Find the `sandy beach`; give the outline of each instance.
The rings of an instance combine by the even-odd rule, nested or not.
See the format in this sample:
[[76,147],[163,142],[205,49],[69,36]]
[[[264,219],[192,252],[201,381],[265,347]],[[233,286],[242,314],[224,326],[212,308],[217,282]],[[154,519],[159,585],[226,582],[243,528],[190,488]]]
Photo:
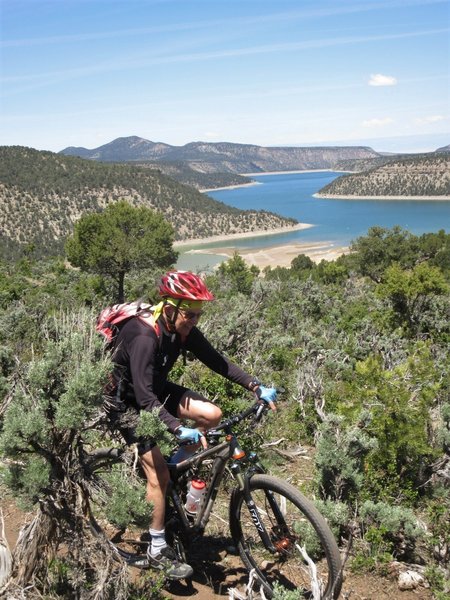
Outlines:
[[[187,249],[184,254],[207,254],[224,257],[226,259],[231,258],[236,251],[249,265],[255,265],[261,269],[268,266],[273,267],[279,266],[284,267],[289,267],[292,260],[300,254],[305,254],[317,263],[322,260],[333,261],[341,255],[349,252],[348,247],[336,246],[330,241],[302,243],[291,243],[261,248],[238,248],[233,245],[233,240],[237,240],[297,231],[313,227],[313,225],[302,223],[291,227],[279,228],[267,231],[250,232],[213,236],[208,238],[194,239],[175,242],[174,247],[182,252],[184,247],[197,246],[196,248]],[[215,248],[207,248],[197,247],[214,242],[224,242],[223,246]]]
[[418,201],[450,201],[450,196],[381,196],[358,196],[342,195],[322,194],[316,193],[312,196],[316,198],[328,199],[353,200],[371,200],[402,201],[407,200]]
[[[174,248],[181,248],[187,246],[195,246],[218,242],[226,242],[233,240],[252,238],[270,235],[274,235],[284,233],[289,233],[295,231],[307,229],[312,227],[315,225],[303,223],[299,223],[292,226],[277,228],[269,230],[260,230],[256,231],[222,235],[211,236],[211,237],[177,241],[173,243]],[[215,250],[209,253],[219,254]],[[202,254],[206,251],[201,250]]]
[[243,188],[259,185],[262,185],[262,182],[252,181],[247,183],[242,184],[238,184],[227,186],[213,188],[205,189],[199,189],[199,192],[203,193],[214,192],[212,191],[230,190],[234,189]]
[[247,177],[254,176],[277,175],[289,174],[306,173],[324,172],[335,171],[330,168],[328,169],[310,169],[282,171],[263,172],[247,173],[240,174]]
[[304,254],[310,257],[313,262],[318,263],[322,260],[332,261],[336,259],[340,256],[349,252],[349,248],[336,246],[330,242],[312,242],[310,243],[296,243],[257,249],[237,249],[232,246],[210,249],[196,249],[190,250],[185,254],[208,254],[222,256],[227,259],[232,257],[236,251],[249,265],[255,265],[261,269],[263,269],[268,266],[273,267],[290,267],[291,261],[300,254]]

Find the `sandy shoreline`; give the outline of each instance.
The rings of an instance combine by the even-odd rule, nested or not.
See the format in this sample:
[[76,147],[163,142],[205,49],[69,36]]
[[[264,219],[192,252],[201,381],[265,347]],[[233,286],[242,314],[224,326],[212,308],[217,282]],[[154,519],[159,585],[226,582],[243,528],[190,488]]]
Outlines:
[[358,200],[377,200],[384,201],[382,200],[393,201],[397,200],[402,201],[406,200],[419,201],[450,201],[450,196],[381,196],[352,196],[348,195],[326,194],[328,195],[316,193],[312,196],[316,198],[329,199]]
[[[349,247],[335,246],[331,241],[312,242],[290,243],[257,248],[237,248],[232,241],[244,239],[290,232],[310,228],[314,225],[301,223],[294,226],[264,231],[240,233],[179,242],[174,243],[174,247],[178,249],[183,253],[183,247],[196,246],[185,251],[185,255],[203,255],[220,256],[226,259],[231,258],[236,252],[245,260],[248,265],[255,265],[261,269],[268,267],[290,267],[292,260],[300,254],[304,254],[310,257],[313,262],[318,263],[322,260],[331,261],[335,260],[340,256],[349,252]],[[202,246],[212,242],[224,242],[224,245],[216,248],[203,248]]]
[[313,169],[299,170],[279,171],[265,172],[243,173],[239,175],[251,177],[252,176],[278,175],[289,174],[307,173],[324,172],[335,171],[331,169]]
[[213,188],[205,189],[199,189],[198,191],[202,193],[206,193],[210,192],[226,190],[232,190],[234,189],[250,187],[258,185],[262,185],[261,182],[253,181],[250,182],[242,184],[238,184],[227,186]]
[[[195,246],[218,242],[227,242],[232,240],[236,240],[259,237],[270,235],[275,235],[283,233],[289,233],[295,231],[307,229],[312,227],[315,225],[303,223],[300,223],[293,226],[277,228],[269,230],[260,230],[249,232],[237,233],[225,235],[218,235],[205,238],[191,239],[189,240],[177,241],[173,243],[174,248],[181,248],[187,246]],[[218,254],[214,250],[213,254]]]
[[310,257],[313,262],[318,263],[322,260],[331,261],[336,259],[340,256],[349,252],[349,247],[336,247],[333,243],[325,241],[326,242],[294,243],[257,249],[252,248],[245,249],[229,246],[221,248],[209,249],[194,249],[190,250],[185,254],[209,254],[217,256],[222,256],[227,259],[232,257],[236,251],[246,261],[248,265],[255,265],[261,269],[263,269],[268,266],[273,267],[290,267],[292,260],[300,254],[304,254]]

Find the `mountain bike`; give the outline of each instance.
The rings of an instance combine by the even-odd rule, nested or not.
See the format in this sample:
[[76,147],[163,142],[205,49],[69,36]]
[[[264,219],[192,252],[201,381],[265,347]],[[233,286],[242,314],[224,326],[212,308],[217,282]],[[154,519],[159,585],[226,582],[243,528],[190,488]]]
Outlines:
[[[166,536],[181,560],[185,562],[190,546],[201,538],[210,518],[220,488],[232,482],[227,519],[233,542],[246,568],[255,577],[266,597],[271,598],[277,585],[290,590],[298,590],[299,598],[332,600],[338,598],[342,583],[342,564],[337,544],[328,524],[312,503],[296,488],[287,482],[267,474],[255,451],[245,452],[240,447],[235,429],[238,424],[246,420],[252,429],[268,410],[266,404],[257,402],[245,410],[228,418],[206,433],[208,448],[199,450],[189,459],[177,464],[168,464],[171,480],[167,495]],[[86,462],[97,485],[101,487],[103,474],[115,464],[124,460],[128,451],[123,448],[103,448],[86,455]],[[116,555],[131,565],[145,567],[147,542],[140,538],[116,536],[110,541]],[[195,514],[189,513],[184,506],[189,482],[193,477],[200,477],[206,481],[206,489]],[[107,534],[107,528],[101,526],[92,513],[92,526],[101,535]]]

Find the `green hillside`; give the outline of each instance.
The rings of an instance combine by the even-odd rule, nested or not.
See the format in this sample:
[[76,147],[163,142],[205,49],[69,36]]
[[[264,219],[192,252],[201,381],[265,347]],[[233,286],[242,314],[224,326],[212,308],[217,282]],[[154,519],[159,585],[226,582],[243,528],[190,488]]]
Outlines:
[[161,161],[147,162],[136,162],[136,165],[159,171],[164,174],[181,183],[193,187],[198,190],[207,189],[213,189],[231,186],[248,184],[252,182],[251,178],[242,176],[234,173],[207,172],[203,172],[196,170],[187,164],[181,161],[166,162]]
[[136,206],[143,205],[161,212],[174,227],[177,240],[207,237],[213,235],[262,230],[293,225],[295,221],[270,213],[258,211],[241,211],[214,200],[192,188],[176,182],[162,173],[145,168],[124,164],[106,164],[23,147],[0,147],[0,242],[3,253],[15,254],[20,246],[38,244],[40,253],[49,253],[61,248],[65,237],[71,233],[74,224],[85,211],[101,211],[110,203],[123,198]]
[[450,154],[432,154],[414,157],[390,159],[382,159],[386,163],[363,172],[339,177],[319,191],[317,195],[323,197],[343,196],[348,197],[369,197],[374,196],[387,197],[391,196],[432,197],[443,197],[450,196]]

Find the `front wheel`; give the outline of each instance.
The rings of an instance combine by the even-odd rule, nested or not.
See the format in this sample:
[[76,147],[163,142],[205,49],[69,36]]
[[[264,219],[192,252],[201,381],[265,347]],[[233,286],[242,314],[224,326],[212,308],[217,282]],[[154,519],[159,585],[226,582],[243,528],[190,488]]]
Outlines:
[[[266,596],[273,597],[276,586],[291,590],[297,590],[299,599],[330,600],[338,598],[342,583],[341,579],[342,567],[339,551],[335,540],[325,520],[309,500],[294,487],[274,477],[266,475],[254,475],[249,481],[249,491],[255,506],[248,508],[242,490],[234,490],[230,505],[230,527],[234,542],[247,569],[254,572],[262,586]],[[258,529],[263,529],[269,535],[264,544]]]

